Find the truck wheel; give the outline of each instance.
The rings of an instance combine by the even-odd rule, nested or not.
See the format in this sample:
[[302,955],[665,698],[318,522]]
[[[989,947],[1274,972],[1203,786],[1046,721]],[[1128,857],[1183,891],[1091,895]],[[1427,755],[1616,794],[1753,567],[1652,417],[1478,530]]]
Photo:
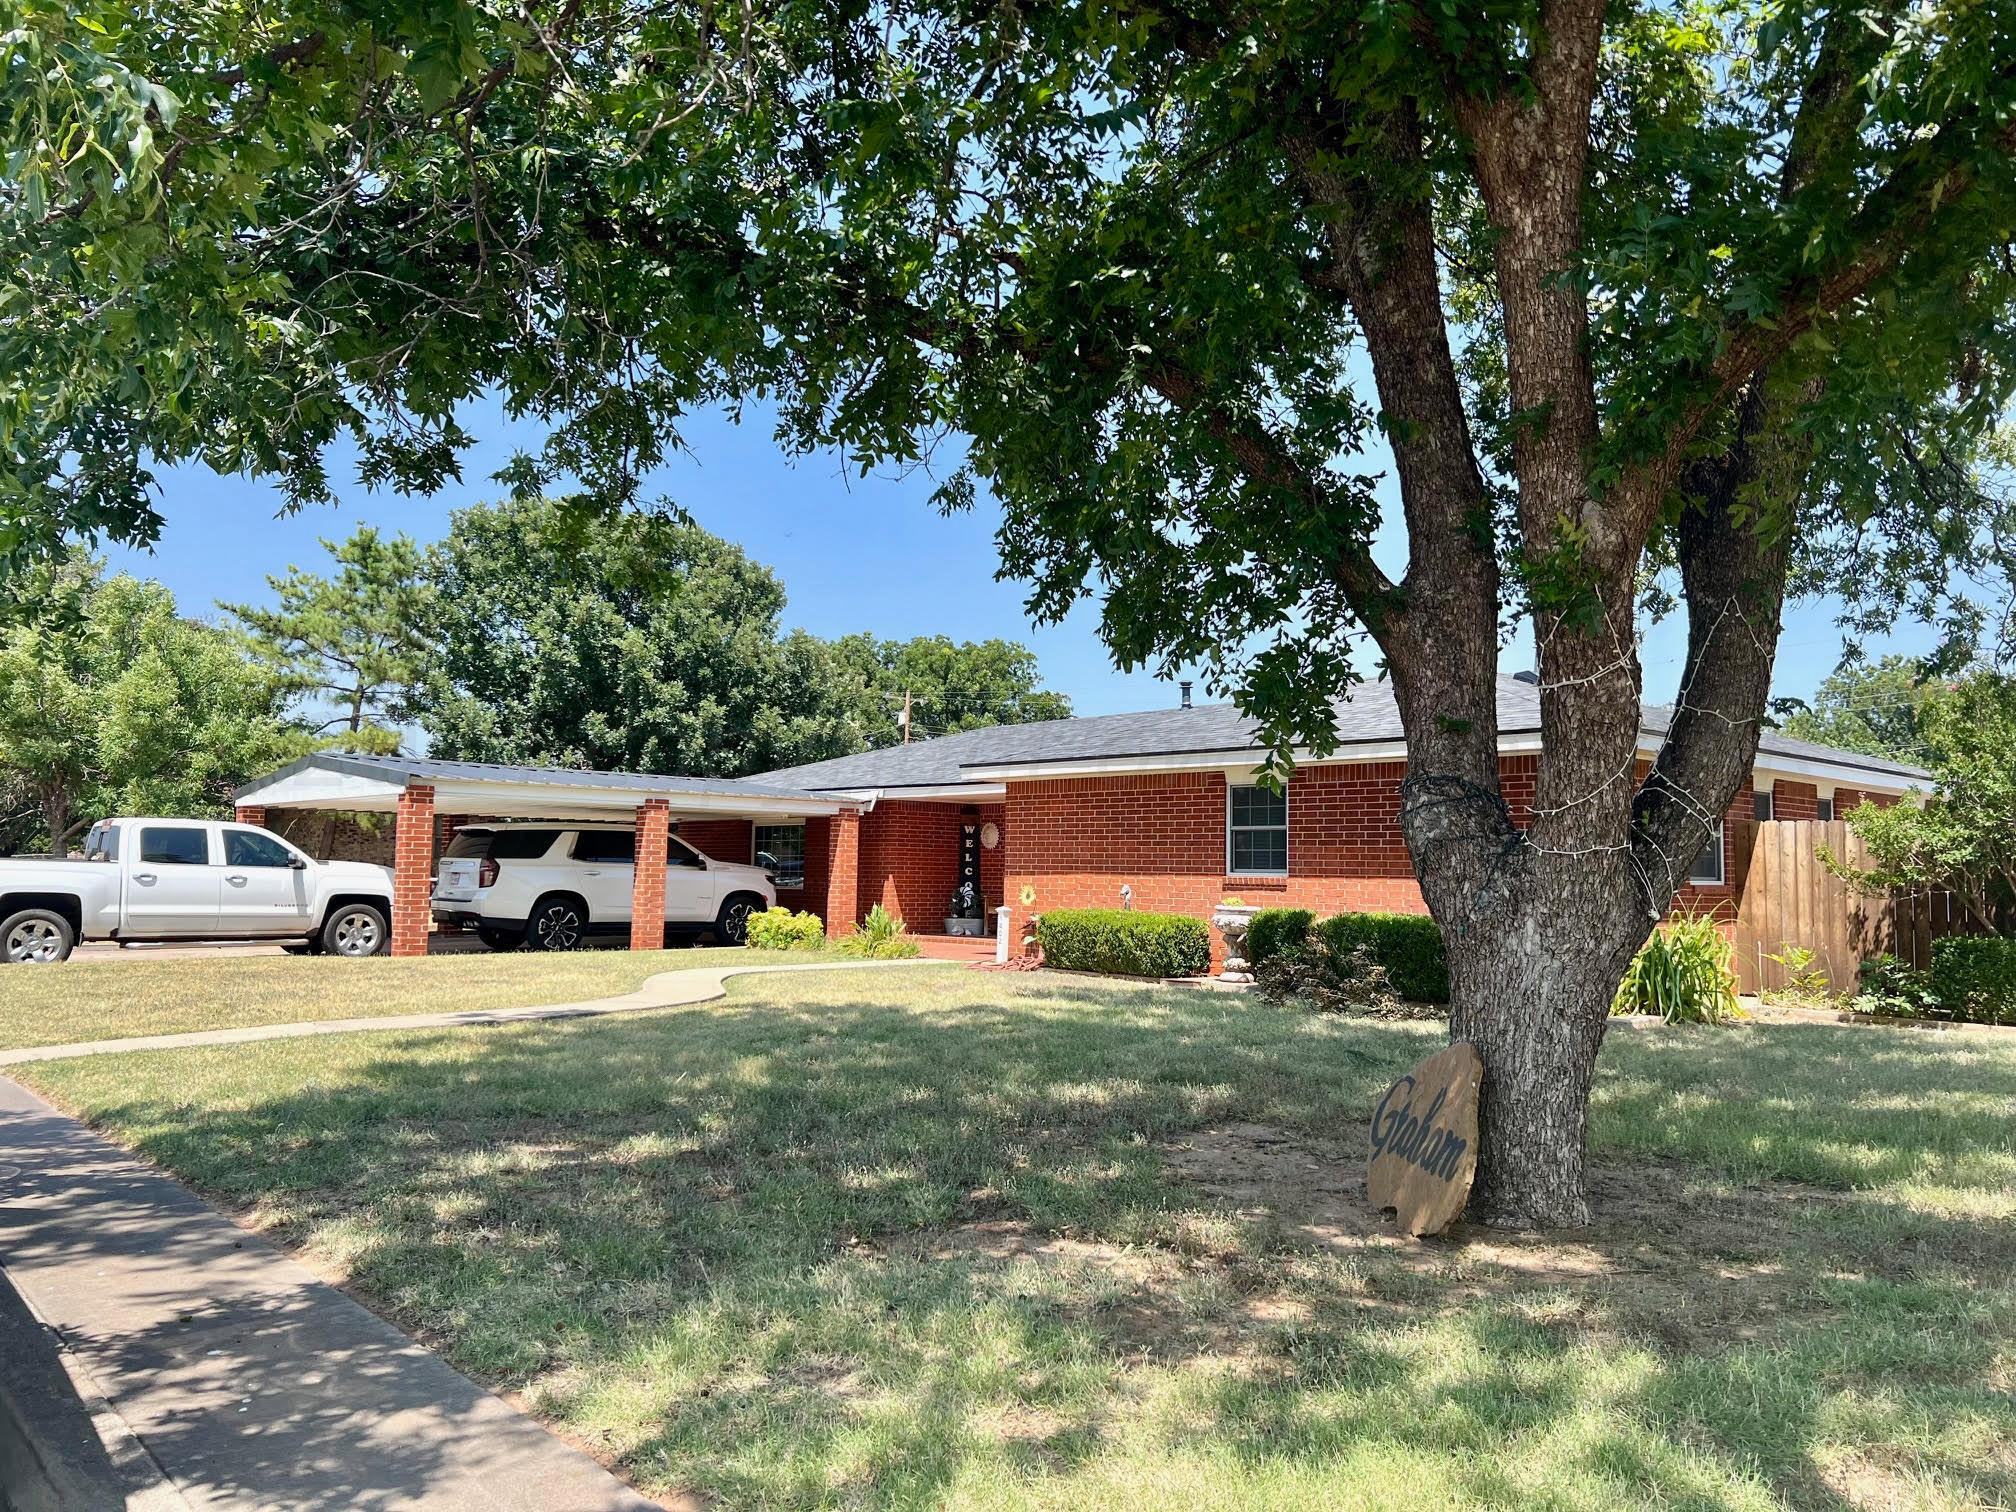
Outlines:
[[68,921],[60,914],[46,909],[32,908],[16,912],[0,922],[0,964],[48,964],[60,962],[68,958],[75,944],[75,933]]
[[481,942],[489,949],[495,951],[512,951],[523,945],[525,938],[524,932],[488,926],[479,926],[476,931]]
[[320,935],[323,953],[356,958],[385,954],[390,947],[390,929],[385,915],[378,907],[363,903],[345,903],[332,910]]
[[587,931],[588,919],[586,907],[580,900],[567,895],[550,895],[536,904],[528,922],[527,942],[532,949],[542,951],[572,951],[580,945]]
[[715,925],[715,933],[719,943],[730,946],[746,945],[750,916],[761,907],[762,899],[755,894],[733,894],[722,906]]

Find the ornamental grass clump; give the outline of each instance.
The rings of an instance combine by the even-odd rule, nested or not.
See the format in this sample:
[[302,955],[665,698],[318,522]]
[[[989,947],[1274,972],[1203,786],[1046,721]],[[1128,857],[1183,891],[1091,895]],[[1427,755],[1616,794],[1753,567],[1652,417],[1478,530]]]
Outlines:
[[1629,965],[1611,1007],[1614,1015],[1654,1013],[1668,1023],[1685,1022],[1713,1024],[1743,1015],[1738,999],[1732,948],[1712,915],[1688,915],[1655,929]]
[[836,946],[843,954],[870,959],[904,959],[919,956],[920,949],[916,942],[906,936],[906,923],[878,903],[872,907],[856,930],[840,938]]

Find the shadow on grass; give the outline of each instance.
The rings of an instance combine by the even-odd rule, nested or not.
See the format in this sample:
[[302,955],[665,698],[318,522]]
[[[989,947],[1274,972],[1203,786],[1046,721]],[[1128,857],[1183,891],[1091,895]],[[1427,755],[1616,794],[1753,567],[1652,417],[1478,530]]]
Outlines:
[[[1945,1479],[1963,1504],[2010,1500],[2009,1461],[1967,1445],[2016,1435],[2016,1412],[1987,1385],[2015,1314],[2016,1241],[1866,1189],[1903,1178],[1970,1178],[2006,1151],[2016,1057],[1880,1046],[1854,1028],[1612,1039],[1599,1096],[1598,1142],[1732,1175],[1833,1184],[1820,1221],[1794,1191],[1752,1200],[1742,1254],[1710,1246],[1661,1254],[1655,1294],[1639,1278],[1648,1261],[1629,1227],[1590,1239],[1599,1261],[1585,1278],[1519,1278],[1457,1246],[1312,1258],[1291,1232],[1227,1221],[1167,1169],[1160,1146],[1193,1130],[1244,1122],[1331,1137],[1357,1129],[1379,1088],[1436,1041],[1432,1031],[1311,1017],[1203,994],[1048,984],[895,1006],[836,976],[817,1007],[783,996],[592,1024],[393,1034],[269,1047],[192,1067],[164,1055],[38,1069],[38,1079],[168,1168],[348,1266],[355,1288],[476,1374],[530,1387],[541,1410],[605,1439],[647,1483],[695,1485],[736,1503],[933,1502],[971,1473],[1068,1477],[1121,1450],[1107,1422],[1158,1379],[1158,1443],[1249,1475],[1331,1465],[1357,1478],[1433,1458],[1452,1493],[1506,1505],[1559,1478],[1591,1480],[1625,1498],[1707,1508],[1758,1506],[1756,1478],[1793,1506],[1848,1507],[1830,1453],[1857,1442]],[[898,1241],[990,1222],[1078,1245],[922,1257]],[[1729,1295],[1770,1278],[1776,1300],[1737,1339],[1708,1325]],[[1246,1294],[1294,1285],[1310,1307],[1286,1321],[1251,1321]],[[1201,1208],[1212,1238],[1190,1238]]]

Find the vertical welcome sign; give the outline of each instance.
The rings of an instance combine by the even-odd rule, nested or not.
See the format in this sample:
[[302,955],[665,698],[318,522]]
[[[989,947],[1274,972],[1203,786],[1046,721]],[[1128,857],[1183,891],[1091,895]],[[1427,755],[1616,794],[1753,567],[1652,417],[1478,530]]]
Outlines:
[[1457,1042],[1420,1063],[1390,1086],[1376,1105],[1372,1122],[1368,1190],[1373,1207],[1394,1209],[1399,1226],[1410,1235],[1436,1234],[1450,1225],[1466,1206],[1475,1171],[1482,1064],[1476,1048],[1467,1042]]

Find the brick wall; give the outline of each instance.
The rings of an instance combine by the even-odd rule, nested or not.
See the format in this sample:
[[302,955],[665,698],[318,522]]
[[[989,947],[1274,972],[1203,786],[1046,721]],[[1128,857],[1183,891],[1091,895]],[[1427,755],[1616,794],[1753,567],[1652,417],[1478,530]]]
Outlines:
[[382,814],[354,814],[315,810],[290,809],[269,811],[266,826],[317,859],[355,861],[384,866],[395,864],[393,817]]
[[[1005,890],[1017,934],[1031,912],[1077,907],[1120,907],[1122,884],[1132,886],[1134,909],[1206,917],[1227,894],[1257,905],[1306,907],[1321,912],[1368,910],[1421,913],[1425,906],[1398,828],[1400,763],[1303,768],[1292,781],[1289,794],[1289,876],[1227,875],[1225,848],[1227,781],[1222,773],[1157,774],[1010,784],[1005,809]],[[1223,961],[1223,941],[1213,933],[1214,961]],[[1021,902],[1024,888],[1034,891],[1033,905]]]
[[1844,818],[1855,808],[1865,803],[1884,808],[1893,806],[1900,800],[1896,795],[1866,792],[1862,790],[1844,787],[1836,789],[1835,800],[1835,818]]
[[1818,816],[1818,792],[1816,784],[1776,779],[1772,787],[1772,819],[1784,821],[1816,820]]
[[679,837],[694,849],[711,858],[731,863],[748,864],[752,857],[752,823],[747,820],[727,819],[683,820],[676,829]]

